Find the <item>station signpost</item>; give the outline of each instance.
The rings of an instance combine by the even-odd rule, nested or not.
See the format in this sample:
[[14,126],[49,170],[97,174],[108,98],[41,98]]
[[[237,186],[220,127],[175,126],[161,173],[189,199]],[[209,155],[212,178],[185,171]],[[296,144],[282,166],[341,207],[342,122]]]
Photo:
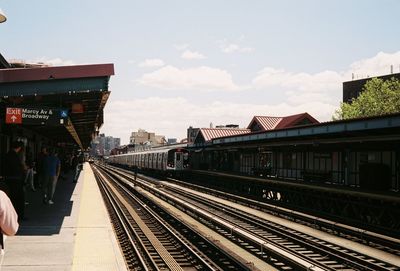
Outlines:
[[6,116],[5,120],[6,124],[11,124],[34,125],[43,125],[54,126],[63,125],[67,124],[69,114],[67,109],[43,108],[16,108],[6,107]]

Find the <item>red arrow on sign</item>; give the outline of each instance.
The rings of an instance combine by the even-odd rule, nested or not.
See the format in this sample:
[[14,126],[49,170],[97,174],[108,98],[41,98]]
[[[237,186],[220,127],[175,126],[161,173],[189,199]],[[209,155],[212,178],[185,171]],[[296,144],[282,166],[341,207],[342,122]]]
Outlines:
[[6,108],[6,123],[9,124],[22,124],[22,109],[20,108]]

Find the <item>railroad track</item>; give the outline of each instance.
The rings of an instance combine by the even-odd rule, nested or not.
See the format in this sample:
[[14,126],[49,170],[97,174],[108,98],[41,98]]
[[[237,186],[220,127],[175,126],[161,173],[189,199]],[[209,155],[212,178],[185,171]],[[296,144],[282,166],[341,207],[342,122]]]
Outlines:
[[[176,202],[178,202],[177,197],[182,201],[178,204],[185,205],[191,204],[191,212],[197,211],[197,215],[222,234],[230,236],[231,240],[238,241],[241,246],[246,247],[256,255],[276,265],[286,265],[291,266],[296,270],[296,268],[311,268],[323,270],[398,270],[397,266],[351,250],[287,228],[261,219],[256,219],[253,215],[249,215],[230,207],[191,193],[179,189],[166,186],[161,191],[155,192],[158,196],[164,197],[170,201],[172,197],[165,194],[168,189],[173,194]],[[276,257],[270,257],[271,254]],[[298,266],[295,265],[303,262]]]
[[184,182],[171,178],[167,178],[168,182],[174,183],[180,186],[184,187],[224,199],[259,210],[266,213],[279,217],[326,232],[330,234],[345,238],[354,242],[372,247],[385,252],[399,256],[400,256],[400,239],[398,239],[362,229],[307,214],[266,203],[257,201],[240,196],[201,186]]
[[208,211],[221,219],[228,221],[236,228],[245,230],[257,237],[261,238],[265,241],[275,245],[280,248],[289,250],[293,254],[299,257],[304,256],[316,266],[320,266],[327,270],[344,270],[348,269],[363,270],[396,270],[396,267],[379,260],[354,251],[350,249],[327,242],[314,237],[278,224],[258,218],[253,215],[228,206],[230,205],[221,204],[211,200],[206,200],[202,197],[184,192],[178,192],[180,189],[172,189],[175,195],[179,194],[181,199],[190,202],[198,207]]
[[[196,234],[184,225],[172,217],[167,213],[161,210],[153,211],[158,207],[149,202],[144,202],[121,184],[117,176],[110,174],[99,168],[93,167],[95,175],[105,196],[106,202],[109,202],[109,210],[112,214],[112,221],[118,221],[116,231],[129,268],[131,270],[251,270],[246,266],[241,264],[220,251],[202,237]],[[202,248],[201,252],[198,247]]]

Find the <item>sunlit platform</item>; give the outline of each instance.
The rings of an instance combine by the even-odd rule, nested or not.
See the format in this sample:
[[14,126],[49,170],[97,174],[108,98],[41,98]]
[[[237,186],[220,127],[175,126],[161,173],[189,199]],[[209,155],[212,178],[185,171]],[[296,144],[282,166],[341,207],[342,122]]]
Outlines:
[[72,174],[67,174],[58,181],[54,199],[54,205],[47,205],[42,202],[42,193],[38,188],[36,192],[30,191],[25,192],[27,197],[26,214],[27,220],[22,221],[17,235],[6,239],[4,253],[1,257],[0,271],[21,270],[27,271],[42,270],[56,271],[61,270],[126,270],[125,264],[118,245],[105,207],[97,184],[90,166],[86,162],[77,183],[72,183]]

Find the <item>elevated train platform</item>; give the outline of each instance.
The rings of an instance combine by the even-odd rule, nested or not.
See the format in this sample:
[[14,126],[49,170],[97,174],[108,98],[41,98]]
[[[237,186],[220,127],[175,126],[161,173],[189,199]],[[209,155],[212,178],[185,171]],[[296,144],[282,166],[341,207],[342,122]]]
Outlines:
[[[109,81],[114,72],[114,64],[95,64],[62,66],[58,67],[39,64],[22,68],[11,65],[0,55],[0,127],[0,158],[8,152],[13,141],[20,141],[24,143],[23,162],[31,164],[39,159],[39,152],[44,148],[57,151],[63,167],[68,167],[68,159],[87,149],[103,123],[104,107],[110,94]],[[125,270],[125,264],[120,253],[98,188],[93,174],[89,166],[85,165],[77,184],[73,184],[71,173],[58,181],[54,205],[43,204],[41,191],[26,191],[27,203],[25,213],[27,219],[22,220],[17,235],[9,238],[5,241],[5,253],[1,257],[0,270]],[[4,181],[7,162],[1,159],[0,166],[0,182]]]
[[77,183],[73,183],[71,174],[65,176],[59,180],[57,185],[54,205],[43,204],[40,190],[27,192],[27,199],[26,212],[27,220],[22,221],[17,235],[6,238],[4,254],[1,258],[0,271],[20,271],[47,270],[51,271],[64,270],[94,270],[98,271],[105,270],[127,270],[113,231],[109,217],[94,176],[90,166],[86,162]]

